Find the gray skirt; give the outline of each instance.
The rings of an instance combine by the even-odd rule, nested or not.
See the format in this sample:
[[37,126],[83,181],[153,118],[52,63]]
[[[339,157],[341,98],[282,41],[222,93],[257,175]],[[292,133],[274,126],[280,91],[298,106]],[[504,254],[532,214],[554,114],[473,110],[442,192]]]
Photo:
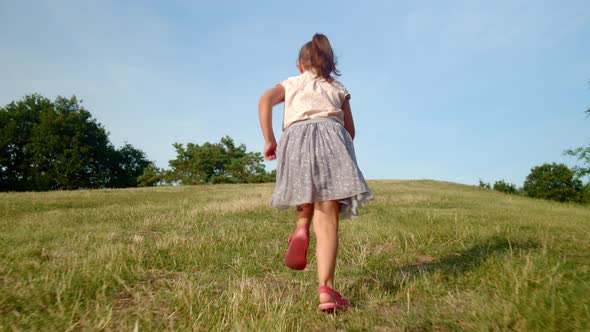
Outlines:
[[340,204],[340,219],[354,218],[358,216],[358,209],[374,197],[357,165],[352,138],[341,123],[331,118],[323,117],[296,122],[287,127],[283,133],[277,148],[276,186],[271,201],[271,206],[283,209],[303,204],[332,200],[338,200]]

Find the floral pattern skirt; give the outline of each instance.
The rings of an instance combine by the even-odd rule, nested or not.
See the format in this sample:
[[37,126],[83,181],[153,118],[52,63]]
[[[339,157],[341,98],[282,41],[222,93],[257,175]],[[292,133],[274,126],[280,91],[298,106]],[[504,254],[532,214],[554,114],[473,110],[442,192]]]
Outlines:
[[273,193],[270,205],[277,208],[286,209],[292,206],[331,200],[339,200],[340,219],[357,218],[359,208],[374,198],[357,164],[352,138],[342,124],[333,118],[325,117],[320,117],[293,123],[284,130],[277,148],[276,186]]

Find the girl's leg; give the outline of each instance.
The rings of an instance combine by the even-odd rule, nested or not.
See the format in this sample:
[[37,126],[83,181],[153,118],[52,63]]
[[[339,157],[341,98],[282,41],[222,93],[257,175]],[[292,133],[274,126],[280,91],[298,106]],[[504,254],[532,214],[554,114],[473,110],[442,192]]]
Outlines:
[[[327,286],[333,289],[336,260],[338,245],[338,225],[339,201],[323,201],[315,204],[314,219],[314,227],[317,243],[316,253],[317,257],[319,286]],[[321,293],[320,298],[321,303],[332,301],[334,300],[329,294]]]
[[291,268],[297,270],[304,270],[307,264],[307,252],[309,244],[309,230],[313,214],[313,204],[304,204],[297,206],[297,228],[289,240],[289,246],[285,255],[284,264]]
[[314,213],[313,206],[312,204],[304,204],[296,207],[297,229],[298,229],[302,227],[309,229],[312,219]]

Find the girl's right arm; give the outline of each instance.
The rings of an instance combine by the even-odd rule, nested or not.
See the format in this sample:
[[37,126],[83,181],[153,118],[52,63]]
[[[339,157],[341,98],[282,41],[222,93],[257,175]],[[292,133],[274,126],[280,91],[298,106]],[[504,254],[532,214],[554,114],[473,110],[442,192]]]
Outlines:
[[265,159],[270,160],[274,160],[276,157],[275,151],[277,146],[276,140],[272,126],[272,107],[284,101],[285,93],[285,88],[279,84],[273,88],[265,92],[260,99],[258,108],[260,124],[263,134],[265,140],[265,144],[263,154]]

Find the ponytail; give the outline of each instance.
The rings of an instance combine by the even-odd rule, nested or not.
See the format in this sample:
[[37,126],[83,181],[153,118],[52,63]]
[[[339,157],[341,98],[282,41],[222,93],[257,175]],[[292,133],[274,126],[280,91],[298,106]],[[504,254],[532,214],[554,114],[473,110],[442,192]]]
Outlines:
[[313,70],[318,77],[322,77],[330,82],[334,78],[330,77],[332,73],[338,77],[340,74],[336,67],[336,61],[334,57],[332,48],[328,39],[325,35],[316,33],[313,37],[311,42],[306,43],[301,49],[299,59],[303,64]]

